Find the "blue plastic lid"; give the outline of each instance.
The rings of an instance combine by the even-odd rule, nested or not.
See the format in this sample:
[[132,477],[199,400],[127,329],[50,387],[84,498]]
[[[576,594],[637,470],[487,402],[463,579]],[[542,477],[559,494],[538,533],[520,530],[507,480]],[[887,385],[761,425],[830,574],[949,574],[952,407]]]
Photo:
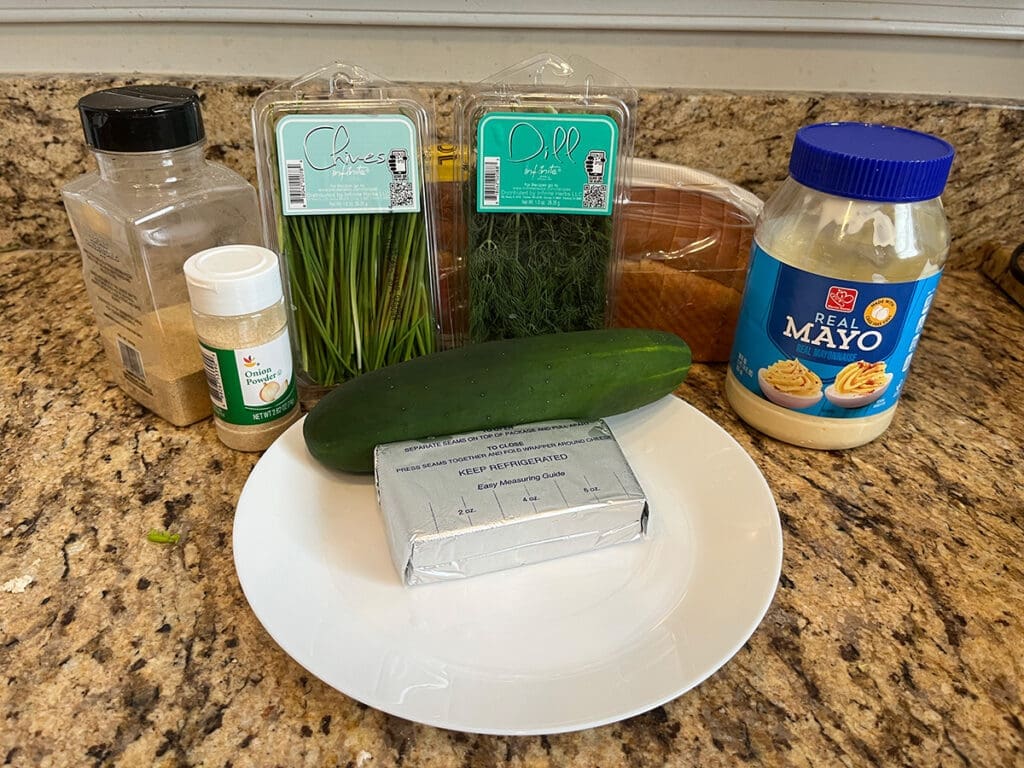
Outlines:
[[938,198],[945,186],[954,156],[954,148],[947,142],[933,135],[902,128],[869,123],[842,122],[816,124],[800,128],[795,137],[789,167],[791,177],[805,186],[836,196],[880,202],[906,203]]

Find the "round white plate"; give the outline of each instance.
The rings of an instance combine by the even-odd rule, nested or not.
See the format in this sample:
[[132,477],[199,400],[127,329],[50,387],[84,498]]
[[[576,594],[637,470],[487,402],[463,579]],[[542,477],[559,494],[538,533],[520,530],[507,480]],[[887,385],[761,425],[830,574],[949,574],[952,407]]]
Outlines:
[[754,631],[771,602],[781,569],[782,537],[776,506],[765,480],[746,452],[719,426],[686,403],[670,396],[649,406],[607,420],[647,494],[651,511],[647,540],[465,580],[412,587],[403,586],[390,558],[371,477],[336,474],[320,467],[306,452],[299,422],[282,435],[257,463],[241,494],[234,523],[234,557],[239,580],[252,609],[274,640],[296,661],[327,684],[370,706],[420,723],[470,732],[519,735],[565,732],[614,722],[665,703],[700,683],[732,657]]

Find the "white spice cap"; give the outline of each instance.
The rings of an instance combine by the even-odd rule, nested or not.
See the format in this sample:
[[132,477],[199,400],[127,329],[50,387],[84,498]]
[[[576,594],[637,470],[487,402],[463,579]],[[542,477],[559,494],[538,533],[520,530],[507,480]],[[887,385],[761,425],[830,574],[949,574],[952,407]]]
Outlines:
[[217,316],[238,316],[260,311],[274,304],[282,298],[282,284],[277,255],[271,250],[256,245],[227,245],[208,249],[192,255],[184,264],[184,272],[193,311],[203,314]]

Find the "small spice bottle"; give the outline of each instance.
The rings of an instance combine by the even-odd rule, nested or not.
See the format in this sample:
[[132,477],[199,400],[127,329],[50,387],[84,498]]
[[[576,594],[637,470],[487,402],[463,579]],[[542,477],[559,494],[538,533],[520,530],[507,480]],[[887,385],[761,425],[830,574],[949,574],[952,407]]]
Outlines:
[[184,271],[192,309],[192,317],[199,340],[218,436],[228,447],[244,451],[259,451],[268,447],[299,415],[298,397],[294,380],[291,351],[278,259],[274,252],[262,247],[249,245],[232,245],[212,248],[195,254],[185,262]]
[[759,216],[726,383],[726,396],[737,414],[754,428],[788,443],[819,449],[841,449],[862,445],[880,436],[890,425],[949,251],[950,233],[940,198],[955,154],[952,145],[935,136],[892,126],[857,123],[826,123],[804,127],[796,134],[790,162],[790,176],[768,202]]
[[84,280],[113,377],[119,387],[147,408],[178,427],[210,416],[202,359],[191,320],[182,264],[192,254],[215,245],[262,242],[256,192],[238,173],[204,158],[205,133],[198,92],[187,88],[162,85],[139,85],[100,90],[84,97],[77,103],[87,143],[95,158],[98,168],[67,184],[61,192],[81,254]]

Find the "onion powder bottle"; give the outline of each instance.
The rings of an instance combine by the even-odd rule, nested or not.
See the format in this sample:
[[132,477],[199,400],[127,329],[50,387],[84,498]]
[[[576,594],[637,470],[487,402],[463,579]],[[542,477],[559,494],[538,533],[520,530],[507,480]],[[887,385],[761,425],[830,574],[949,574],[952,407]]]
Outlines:
[[190,297],[192,317],[201,349],[217,435],[226,446],[243,451],[260,451],[265,449],[300,416],[278,257],[272,250],[252,245],[232,245],[211,248],[193,255],[185,262],[184,271]]

